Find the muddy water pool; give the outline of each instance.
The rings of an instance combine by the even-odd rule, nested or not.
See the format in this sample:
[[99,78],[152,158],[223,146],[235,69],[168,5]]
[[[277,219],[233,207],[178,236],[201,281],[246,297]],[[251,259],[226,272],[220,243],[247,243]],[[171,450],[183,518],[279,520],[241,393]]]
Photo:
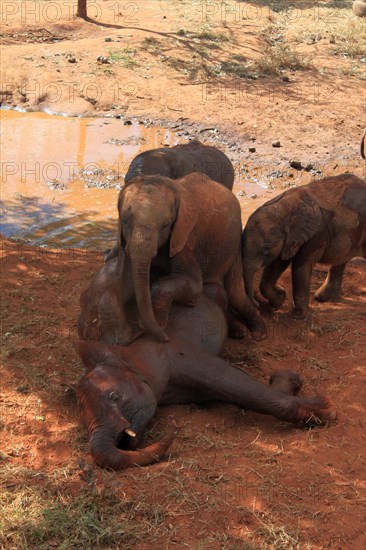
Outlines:
[[[15,238],[34,245],[58,247],[91,247],[102,250],[115,242],[118,215],[116,207],[118,192],[124,181],[124,176],[132,159],[143,150],[164,146],[172,146],[188,141],[164,128],[147,126],[143,123],[131,121],[128,125],[118,118],[79,118],[56,116],[43,113],[22,113],[3,109],[0,113],[1,119],[1,209],[0,213],[1,231],[5,236]],[[272,195],[269,191],[258,185],[237,180],[234,189],[241,204],[244,222],[253,210]]]

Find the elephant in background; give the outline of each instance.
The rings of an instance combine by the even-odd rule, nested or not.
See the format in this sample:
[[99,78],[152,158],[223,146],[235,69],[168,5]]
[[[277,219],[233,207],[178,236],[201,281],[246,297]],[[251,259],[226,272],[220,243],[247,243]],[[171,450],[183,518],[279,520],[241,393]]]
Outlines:
[[[131,163],[125,177],[125,187],[144,176],[149,175],[159,175],[167,177],[171,179],[179,179],[194,172],[201,173],[207,175],[209,179],[203,177],[203,181],[209,183],[211,180],[220,183],[230,190],[232,190],[234,181],[234,168],[228,157],[221,151],[215,147],[203,145],[199,140],[192,140],[186,144],[178,145],[171,148],[165,147],[145,151],[136,156]],[[104,253],[104,257],[105,263],[118,255],[118,244],[111,249],[107,249]]]
[[[203,403],[214,400],[232,403],[286,421],[304,425],[316,419],[317,424],[325,424],[335,417],[326,398],[321,396],[309,397],[296,396],[304,381],[298,374],[287,371],[278,372],[272,375],[269,386],[257,381],[240,369],[217,357],[222,351],[227,337],[227,322],[221,307],[214,301],[203,294],[198,300],[196,307],[188,308],[173,304],[168,330],[169,342],[164,344],[144,335],[127,347],[110,345],[102,341],[77,341],[75,346],[87,370],[77,386],[76,391],[83,419],[88,429],[92,456],[98,465],[118,470],[134,465],[146,465],[158,460],[165,453],[178,431],[177,426],[172,426],[161,440],[143,449],[135,449],[157,409],[158,404]],[[104,321],[98,317],[101,302],[111,310],[111,318],[118,319],[118,304],[110,298],[108,281],[114,282],[118,267],[116,260],[112,260],[100,270],[92,284],[93,289],[87,309],[82,309],[79,321],[79,334],[91,340],[103,338],[104,327],[98,332],[95,327]],[[132,301],[127,309],[132,318],[137,315],[136,305]],[[120,326],[116,323],[114,328],[117,332]]]
[[[141,321],[143,328],[158,340],[168,341],[164,330],[167,325],[170,306],[174,302],[193,306],[202,292],[203,285],[216,284],[225,288],[228,298],[228,307],[249,329],[255,339],[263,339],[266,335],[266,327],[259,313],[245,294],[242,272],[242,261],[240,244],[242,227],[240,206],[236,197],[228,189],[202,174],[194,173],[177,180],[173,180],[162,176],[144,176],[121,190],[118,201],[119,219],[119,249],[120,287],[125,295],[121,302],[121,312],[126,301],[132,297],[129,292],[131,276]],[[151,270],[161,275],[150,290]]]
[[168,177],[172,179],[178,179],[193,172],[200,172],[205,174],[212,180],[222,184],[230,190],[233,188],[234,176],[234,169],[232,164],[228,157],[221,151],[215,147],[203,145],[199,140],[192,140],[186,144],[178,145],[171,148],[167,147],[154,149],[142,152],[134,158],[129,167],[125,177],[125,186],[139,178],[146,175],[159,175]]
[[292,261],[292,281],[294,308],[293,315],[298,318],[303,318],[307,314],[310,295],[310,282],[313,265],[318,262],[331,265],[326,281],[315,293],[315,297],[321,301],[335,300],[339,299],[343,275],[346,264],[349,260],[358,255],[366,257],[366,182],[353,175],[344,174],[334,177],[328,177],[297,188],[291,189],[269,201],[255,211],[249,218],[243,233],[242,244],[245,288],[250,299],[254,301],[254,276],[259,269],[263,269],[260,284],[260,291],[275,309],[281,307],[286,297],[284,289],[275,283],[286,268]]

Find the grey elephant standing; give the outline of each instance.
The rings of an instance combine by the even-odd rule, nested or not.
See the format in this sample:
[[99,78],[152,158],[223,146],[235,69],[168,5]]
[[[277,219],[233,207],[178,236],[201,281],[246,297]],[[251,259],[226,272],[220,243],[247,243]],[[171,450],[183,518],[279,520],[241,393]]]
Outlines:
[[353,175],[343,174],[338,176],[325,178],[300,187],[289,190],[269,201],[255,211],[249,218],[243,233],[242,243],[245,285],[248,296],[254,301],[254,276],[258,270],[263,269],[260,284],[260,292],[276,309],[282,306],[286,295],[284,289],[275,283],[291,261],[294,309],[293,313],[295,317],[302,318],[307,314],[310,294],[310,281],[313,265],[318,262],[331,265],[326,281],[315,293],[316,298],[323,301],[339,299],[343,275],[346,264],[350,259],[358,255],[366,258],[366,182]]
[[178,179],[193,172],[199,172],[207,175],[210,179],[220,183],[232,191],[234,179],[234,169],[232,164],[228,157],[221,151],[215,147],[203,145],[199,140],[193,140],[188,143],[175,146],[171,148],[165,147],[145,151],[136,156],[131,163],[125,177],[125,185],[129,185],[133,181],[145,175],[159,175],[168,177],[172,179]]

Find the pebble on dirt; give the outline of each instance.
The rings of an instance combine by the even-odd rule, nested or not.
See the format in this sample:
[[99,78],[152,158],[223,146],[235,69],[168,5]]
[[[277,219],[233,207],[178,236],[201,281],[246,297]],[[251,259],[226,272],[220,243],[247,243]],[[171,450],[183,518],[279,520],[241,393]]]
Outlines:
[[102,56],[98,56],[97,59],[97,61],[103,64],[109,64],[111,63],[109,59],[107,58],[109,57]]
[[303,170],[304,168],[301,162],[302,161],[292,160],[291,160],[289,164],[291,165],[289,166],[297,170]]

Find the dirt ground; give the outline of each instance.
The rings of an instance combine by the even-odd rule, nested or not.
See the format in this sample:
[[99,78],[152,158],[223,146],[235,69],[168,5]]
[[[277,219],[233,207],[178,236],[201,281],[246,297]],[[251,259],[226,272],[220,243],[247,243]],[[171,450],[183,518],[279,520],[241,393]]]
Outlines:
[[[183,426],[163,463],[118,473],[104,471],[92,464],[85,429],[80,423],[72,389],[84,371],[73,348],[79,296],[103,261],[95,250],[54,250],[3,240],[1,270],[2,329],[1,394],[1,486],[0,543],[4,549],[125,549],[178,548],[240,550],[283,549],[365,549],[365,440],[366,288],[365,263],[357,258],[347,267],[341,303],[312,303],[312,313],[302,322],[288,318],[291,297],[289,272],[282,277],[289,296],[284,307],[268,320],[270,336],[265,342],[228,341],[226,357],[265,382],[276,368],[290,368],[305,376],[304,395],[327,394],[338,414],[338,422],[328,428],[305,430],[230,405],[162,407],[145,441],[157,438],[172,417]],[[364,177],[365,167],[359,156],[360,139],[365,125],[365,20],[352,15],[350,2],[215,2],[146,0],[119,4],[111,1],[89,2],[90,21],[75,20],[72,14],[75,2],[40,2],[1,2],[2,106],[78,115],[114,114],[122,120],[146,116],[172,127],[200,128],[198,137],[224,138],[229,156],[259,174],[280,171],[302,184],[315,174],[334,175],[347,170]],[[315,267],[311,290],[315,290],[326,274],[325,266]],[[315,166],[307,171],[288,167],[292,159]]]

